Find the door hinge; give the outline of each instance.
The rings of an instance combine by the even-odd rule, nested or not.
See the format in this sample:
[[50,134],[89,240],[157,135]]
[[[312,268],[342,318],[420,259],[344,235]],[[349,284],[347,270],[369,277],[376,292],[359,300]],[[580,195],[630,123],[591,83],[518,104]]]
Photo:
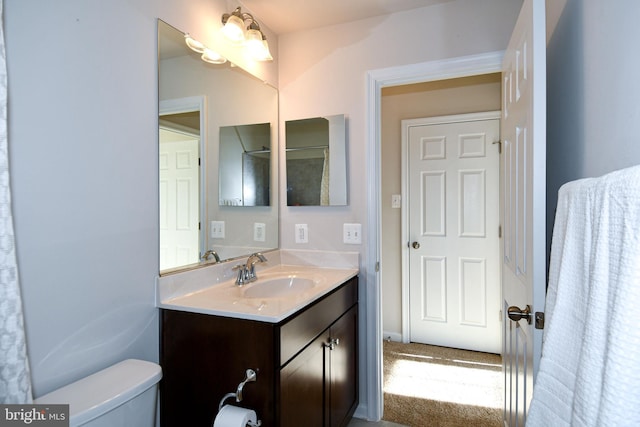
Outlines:
[[544,312],[535,312],[535,328],[538,329],[544,329]]
[[376,262],[375,267],[375,272],[379,272],[380,268],[380,262]]
[[498,232],[498,237],[501,238],[502,238],[502,229],[501,225],[499,225]]
[[498,144],[498,151],[500,155],[502,151],[502,141],[501,141],[497,140],[499,141],[495,141],[491,144]]

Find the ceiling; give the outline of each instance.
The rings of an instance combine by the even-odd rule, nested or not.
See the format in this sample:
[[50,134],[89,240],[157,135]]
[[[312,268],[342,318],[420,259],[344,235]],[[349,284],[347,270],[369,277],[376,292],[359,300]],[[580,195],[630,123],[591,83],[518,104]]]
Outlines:
[[241,0],[240,2],[246,9],[252,13],[259,23],[266,26],[278,35],[308,29],[323,27],[403,11],[449,2],[454,0]]

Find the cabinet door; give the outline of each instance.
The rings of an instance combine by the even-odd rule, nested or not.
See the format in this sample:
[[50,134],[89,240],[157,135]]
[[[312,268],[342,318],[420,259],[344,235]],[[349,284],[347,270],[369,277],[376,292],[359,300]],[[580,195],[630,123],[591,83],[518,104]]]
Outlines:
[[[234,391],[243,379],[247,368],[258,371],[257,381],[246,385],[241,406],[255,409],[265,427],[273,427],[275,423],[275,375],[274,324],[171,310],[162,310],[162,332],[160,360],[163,371],[160,394],[161,426],[166,427],[210,427],[217,413],[219,400],[227,393]],[[232,398],[226,403],[235,403]]]
[[321,335],[280,370],[280,427],[298,427],[302,426],[309,427],[323,427],[324,387],[324,344],[328,339],[328,331]]
[[330,427],[339,427],[347,425],[357,404],[358,398],[358,375],[357,362],[358,358],[357,349],[357,305],[352,308],[333,324],[330,330],[330,339],[339,341],[330,351],[329,394],[329,403]]

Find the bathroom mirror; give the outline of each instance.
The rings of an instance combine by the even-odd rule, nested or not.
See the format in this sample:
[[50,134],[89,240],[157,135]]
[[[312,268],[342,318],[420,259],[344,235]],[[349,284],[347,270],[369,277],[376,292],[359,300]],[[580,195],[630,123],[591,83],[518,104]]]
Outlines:
[[286,121],[285,126],[286,150],[287,206],[342,206],[347,205],[347,197],[346,120],[344,114],[298,120]]
[[[252,252],[272,250],[278,248],[277,174],[278,158],[269,154],[277,148],[278,91],[242,69],[229,63],[214,65],[201,60],[200,56],[185,45],[183,32],[158,19],[159,146],[160,232],[160,274],[208,265],[213,262],[248,256]],[[223,203],[227,197],[227,185],[221,178],[221,165],[225,175],[241,177],[247,166],[242,161],[227,163],[225,149],[221,141],[229,131],[237,131],[246,142],[247,134],[252,134],[251,145],[247,144],[247,149],[257,159],[255,169],[260,169],[260,179],[255,179],[254,201],[241,204]],[[210,250],[207,260],[201,259]]]

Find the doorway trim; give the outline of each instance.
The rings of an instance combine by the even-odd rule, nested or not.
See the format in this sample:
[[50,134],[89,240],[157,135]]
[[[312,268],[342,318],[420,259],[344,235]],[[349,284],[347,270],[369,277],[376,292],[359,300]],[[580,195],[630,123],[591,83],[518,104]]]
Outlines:
[[367,347],[364,371],[367,386],[364,395],[366,404],[357,411],[358,415],[377,422],[382,418],[383,408],[382,311],[382,300],[380,279],[381,227],[381,182],[380,178],[381,148],[381,90],[385,87],[501,72],[504,50],[474,55],[458,57],[368,71],[366,77],[367,91],[366,110],[367,141],[366,145],[367,189],[368,196],[367,235],[366,255],[364,264],[367,289],[365,296],[365,327],[364,334]]

